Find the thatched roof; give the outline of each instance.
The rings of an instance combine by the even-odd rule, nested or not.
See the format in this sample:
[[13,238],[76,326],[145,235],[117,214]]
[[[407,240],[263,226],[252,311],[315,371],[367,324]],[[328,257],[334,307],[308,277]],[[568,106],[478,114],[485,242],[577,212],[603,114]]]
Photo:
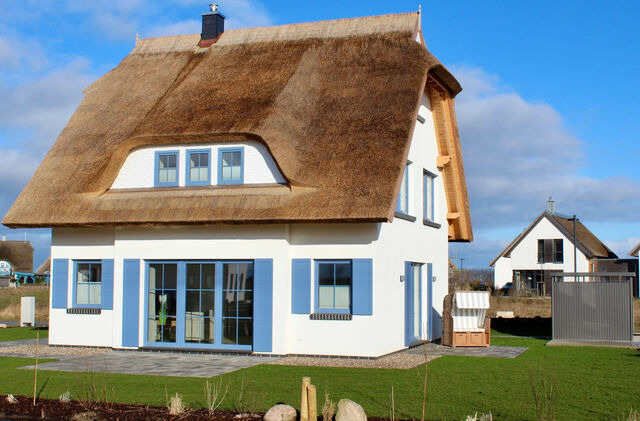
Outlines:
[[640,242],[637,246],[632,249],[629,253],[629,255],[633,256],[638,257],[638,256],[640,252]]
[[[421,96],[425,88],[428,73],[445,85],[451,98],[462,89],[448,71],[415,39],[419,32],[419,14],[414,13],[227,31],[209,48],[198,48],[199,35],[178,36],[141,40],[119,66],[85,89],[86,96],[32,178],[2,222],[9,227],[39,227],[138,224],[192,224],[338,221],[342,222],[389,221],[392,217]],[[142,146],[230,142],[253,140],[266,144],[288,185],[146,189],[135,191],[109,189],[130,151]]]
[[[617,258],[617,255],[613,252],[588,229],[578,219],[576,226],[576,248],[582,252],[588,259],[601,258]],[[511,252],[521,241],[538,223],[542,218],[546,218],[568,239],[573,243],[573,219],[545,211],[533,221],[531,225],[520,234],[489,264],[493,266],[500,257],[510,257]]]
[[13,271],[22,272],[33,272],[33,253],[34,249],[28,241],[0,241],[0,260],[8,261],[13,266]]
[[50,256],[36,269],[35,274],[43,275],[47,273],[50,273],[51,269],[51,258]]

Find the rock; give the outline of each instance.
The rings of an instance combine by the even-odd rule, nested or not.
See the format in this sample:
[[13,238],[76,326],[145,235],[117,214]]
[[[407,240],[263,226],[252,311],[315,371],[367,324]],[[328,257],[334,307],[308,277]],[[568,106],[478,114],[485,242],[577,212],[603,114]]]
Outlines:
[[295,421],[297,416],[296,409],[288,405],[283,404],[279,404],[270,408],[268,412],[264,416],[264,421]]
[[0,328],[8,328],[7,324],[1,323],[0,324]]
[[497,311],[496,317],[499,318],[514,318],[514,312],[512,311]]
[[87,411],[89,412],[84,412],[76,414],[70,419],[73,421],[102,421],[103,419],[96,412],[92,411]]
[[367,421],[367,417],[365,412],[362,407],[358,404],[348,399],[341,399],[338,403],[336,416],[335,419],[337,421]]

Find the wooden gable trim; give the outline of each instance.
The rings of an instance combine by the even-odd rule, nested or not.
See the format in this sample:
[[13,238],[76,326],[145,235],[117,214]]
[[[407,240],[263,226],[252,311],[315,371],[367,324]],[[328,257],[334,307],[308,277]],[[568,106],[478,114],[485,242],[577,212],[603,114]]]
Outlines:
[[427,89],[431,105],[439,156],[437,160],[437,167],[442,170],[447,202],[447,217],[449,225],[449,241],[456,242],[468,242],[473,241],[473,236],[471,223],[467,189],[463,165],[459,134],[455,114],[454,98],[441,82],[430,74],[427,80]]
[[629,255],[632,256],[638,257],[640,250],[640,242],[636,247],[629,252]]

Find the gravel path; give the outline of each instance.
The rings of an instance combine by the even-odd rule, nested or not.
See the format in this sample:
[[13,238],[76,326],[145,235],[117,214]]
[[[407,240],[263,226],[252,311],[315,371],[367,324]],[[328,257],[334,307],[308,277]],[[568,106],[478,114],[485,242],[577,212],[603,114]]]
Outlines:
[[[376,359],[358,359],[336,358],[298,357],[285,357],[269,363],[269,364],[280,365],[303,366],[334,367],[365,368],[407,369],[416,367],[424,363],[424,355],[414,355],[403,352],[386,356]],[[439,357],[437,356],[428,356],[428,362]]]
[[[87,356],[105,353],[111,350],[96,348],[61,347],[51,347],[47,345],[40,345],[38,348],[38,357],[57,356]],[[0,355],[6,355],[30,357],[35,357],[35,345],[15,345],[17,346],[0,347]]]

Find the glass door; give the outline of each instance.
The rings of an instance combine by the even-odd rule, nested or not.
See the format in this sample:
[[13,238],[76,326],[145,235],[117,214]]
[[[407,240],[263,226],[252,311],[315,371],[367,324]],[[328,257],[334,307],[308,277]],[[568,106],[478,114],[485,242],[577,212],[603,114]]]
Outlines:
[[222,275],[223,287],[222,293],[223,297],[222,306],[222,343],[232,345],[252,345],[253,341],[253,263],[223,263]]
[[198,343],[213,344],[215,336],[215,282],[216,278],[215,273],[215,269],[216,265],[212,263],[187,263],[186,268],[186,295],[185,318],[185,342],[190,343]]

